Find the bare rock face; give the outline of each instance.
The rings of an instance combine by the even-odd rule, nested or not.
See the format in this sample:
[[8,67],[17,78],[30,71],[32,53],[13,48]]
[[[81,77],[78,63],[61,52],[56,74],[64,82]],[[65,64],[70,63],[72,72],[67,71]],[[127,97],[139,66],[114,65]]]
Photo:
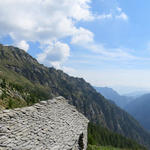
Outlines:
[[58,97],[51,100],[41,102],[30,107],[19,108],[12,110],[3,110],[0,114],[0,150],[86,150],[87,146],[87,132],[88,120],[72,106],[68,104],[66,100],[62,97]]

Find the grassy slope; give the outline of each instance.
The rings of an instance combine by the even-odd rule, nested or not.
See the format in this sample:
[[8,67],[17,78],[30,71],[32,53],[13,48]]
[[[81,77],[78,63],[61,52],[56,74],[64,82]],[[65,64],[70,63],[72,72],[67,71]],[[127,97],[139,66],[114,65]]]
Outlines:
[[87,150],[133,150],[131,149],[127,149],[115,148],[111,146],[98,146],[92,145],[88,145],[88,146]]

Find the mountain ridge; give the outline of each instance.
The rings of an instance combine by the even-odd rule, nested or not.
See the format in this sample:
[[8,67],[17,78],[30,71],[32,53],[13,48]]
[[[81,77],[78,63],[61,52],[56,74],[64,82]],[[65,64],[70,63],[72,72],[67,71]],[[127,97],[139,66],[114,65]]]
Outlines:
[[146,94],[150,93],[149,91],[136,91],[134,92],[123,94],[123,96],[131,97],[135,98],[134,99]]
[[128,104],[125,108],[126,111],[128,112],[134,117],[142,124],[144,128],[150,131],[150,121],[149,117],[150,105],[150,93],[148,94],[146,94],[141,96],[137,98],[132,102]]
[[131,100],[132,102],[133,98],[128,96],[121,95],[113,89],[108,87],[94,87],[98,93],[99,92],[101,94],[107,99],[114,101],[116,105],[117,104],[119,107],[124,108]]
[[124,111],[104,98],[101,94],[97,93],[95,89],[88,83],[84,79],[80,78],[71,77],[62,71],[61,70],[57,70],[53,68],[48,68],[43,65],[38,63],[37,61],[24,51],[14,47],[10,46],[6,46],[0,45],[0,69],[2,72],[1,77],[5,77],[9,81],[25,86],[26,90],[30,88],[34,89],[35,87],[43,90],[43,95],[42,99],[52,98],[52,97],[60,95],[70,100],[69,103],[75,106],[77,110],[86,116],[92,123],[100,124],[105,127],[113,131],[121,134],[127,137],[132,138],[141,144],[143,144],[150,147],[150,135],[140,126],[138,122]]

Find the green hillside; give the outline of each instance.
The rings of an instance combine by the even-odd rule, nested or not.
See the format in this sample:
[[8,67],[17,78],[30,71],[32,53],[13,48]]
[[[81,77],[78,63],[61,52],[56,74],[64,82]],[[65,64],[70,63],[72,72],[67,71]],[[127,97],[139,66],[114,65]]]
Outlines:
[[[138,150],[146,150],[146,148],[138,144],[134,141],[130,139],[126,138],[123,136],[119,134],[113,132],[105,128],[98,125],[96,125],[89,123],[88,132],[88,144],[91,145],[91,146],[89,146],[89,150],[90,148],[91,147],[92,147],[92,145],[97,145],[106,146],[110,145],[115,148],[125,149]],[[108,147],[108,149],[114,149],[109,147]]]
[[47,98],[50,96],[44,91],[46,90],[41,87],[34,86],[28,87],[28,85],[24,85],[22,82],[23,85],[16,83],[8,81],[6,78],[0,76],[0,109],[10,109],[20,107],[28,106],[38,102],[41,100],[49,99]]
[[88,146],[87,150],[133,150],[131,149],[126,149],[122,148],[124,149],[120,148],[116,148],[109,146],[98,146],[92,145],[88,145]]

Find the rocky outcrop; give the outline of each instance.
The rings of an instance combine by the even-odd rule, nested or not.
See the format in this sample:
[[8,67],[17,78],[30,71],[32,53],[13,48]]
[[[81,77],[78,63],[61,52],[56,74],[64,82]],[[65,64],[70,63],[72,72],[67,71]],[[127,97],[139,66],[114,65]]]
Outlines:
[[87,144],[87,132],[88,120],[72,106],[68,104],[66,100],[62,97],[58,97],[47,101],[43,101],[39,103],[29,107],[19,108],[12,110],[3,110],[0,114],[0,150],[13,150],[11,149],[20,150],[86,150]]

